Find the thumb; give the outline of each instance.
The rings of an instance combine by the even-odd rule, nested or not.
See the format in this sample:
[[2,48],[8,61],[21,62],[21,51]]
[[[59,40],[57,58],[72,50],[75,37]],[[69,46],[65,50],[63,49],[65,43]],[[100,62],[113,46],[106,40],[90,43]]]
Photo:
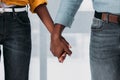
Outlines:
[[67,54],[66,53],[65,51],[58,59],[60,63],[63,63],[65,59]]

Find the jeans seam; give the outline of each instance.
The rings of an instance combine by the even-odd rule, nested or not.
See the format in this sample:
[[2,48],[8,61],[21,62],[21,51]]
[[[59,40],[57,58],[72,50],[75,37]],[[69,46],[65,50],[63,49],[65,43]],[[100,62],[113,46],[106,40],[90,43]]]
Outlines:
[[[24,25],[30,25],[30,22],[28,22],[26,23],[21,20],[20,19],[20,18],[16,15],[20,13],[13,13],[16,21],[21,24]],[[27,16],[27,15],[26,14],[26,16]]]

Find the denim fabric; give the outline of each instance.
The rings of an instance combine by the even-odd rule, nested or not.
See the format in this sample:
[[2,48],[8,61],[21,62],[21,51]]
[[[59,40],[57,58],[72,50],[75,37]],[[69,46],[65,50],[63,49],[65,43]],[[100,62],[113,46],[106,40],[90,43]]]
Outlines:
[[0,14],[0,44],[4,45],[3,46],[4,65],[5,69],[5,80],[28,80],[29,67],[31,52],[31,35],[30,22],[28,17],[27,12],[21,12],[17,13],[6,13]]
[[117,24],[103,21],[99,19],[95,18],[94,17],[93,22],[91,29],[91,35],[90,52],[90,59],[91,71],[92,79],[90,80],[120,80],[120,24]]

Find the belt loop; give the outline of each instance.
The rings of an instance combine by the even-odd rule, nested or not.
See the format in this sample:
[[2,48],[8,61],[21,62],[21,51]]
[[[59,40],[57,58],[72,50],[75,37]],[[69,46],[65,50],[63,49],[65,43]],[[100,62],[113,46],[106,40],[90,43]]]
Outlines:
[[16,15],[14,7],[12,7],[13,15],[14,20],[16,18],[15,15]]
[[25,7],[27,8],[26,10],[28,13],[28,5]]

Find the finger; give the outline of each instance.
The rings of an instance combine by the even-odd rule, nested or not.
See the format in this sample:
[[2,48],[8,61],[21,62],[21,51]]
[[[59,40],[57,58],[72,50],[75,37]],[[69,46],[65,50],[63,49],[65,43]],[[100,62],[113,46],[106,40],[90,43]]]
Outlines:
[[69,44],[64,38],[63,40],[68,46]]
[[65,53],[59,58],[59,62],[62,63],[63,63],[66,57],[66,53]]
[[63,41],[67,46],[68,48],[72,48],[70,44]]
[[63,53],[64,51],[64,49],[56,48],[58,49],[52,48],[50,48],[51,51],[54,56],[59,58]]
[[70,56],[71,56],[72,52],[70,49],[67,48],[66,47],[64,51]]
[[63,48],[62,50],[59,50],[55,53],[57,53],[57,56],[58,58],[62,56],[61,55],[65,52]]
[[63,41],[70,49],[71,47],[71,46],[63,37]]
[[71,48],[73,47],[69,44],[68,47]]
[[66,57],[66,52],[65,52],[58,58],[60,59],[58,59],[60,63],[63,63]]

